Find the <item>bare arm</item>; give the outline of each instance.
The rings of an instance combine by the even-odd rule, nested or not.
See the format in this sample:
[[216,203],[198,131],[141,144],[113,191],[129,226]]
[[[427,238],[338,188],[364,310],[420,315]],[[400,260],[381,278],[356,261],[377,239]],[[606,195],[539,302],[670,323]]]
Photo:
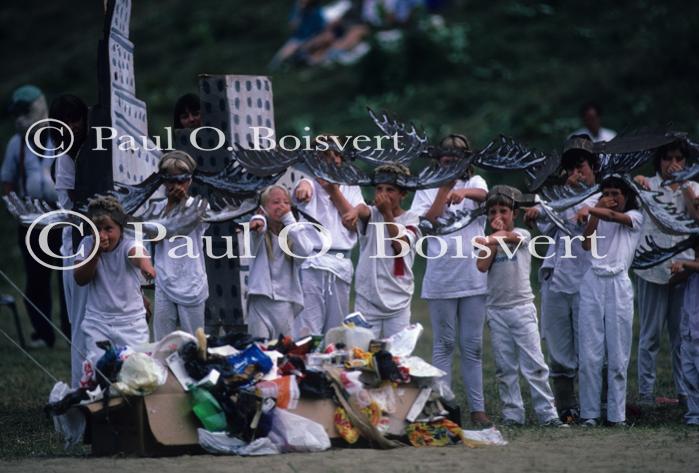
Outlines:
[[617,212],[610,209],[604,208],[595,207],[590,209],[589,210],[589,214],[595,216],[599,219],[616,223],[624,225],[632,228],[632,219],[626,214],[621,212]]
[[[102,252],[102,248],[99,248],[93,258],[84,261],[86,262],[80,266],[75,268],[74,273],[74,279],[79,286],[86,286],[95,276],[98,263]],[[90,250],[91,253],[94,246]],[[80,262],[78,259],[76,263]]]
[[132,265],[141,270],[144,275],[152,279],[156,278],[155,277],[155,270],[153,266],[149,255],[141,257],[133,257],[136,253],[136,247],[130,249],[128,253],[129,259]]
[[448,197],[451,190],[451,186],[448,187],[444,186],[440,187],[434,200],[432,204],[424,216],[428,220],[433,223],[442,215],[446,206],[448,202]]

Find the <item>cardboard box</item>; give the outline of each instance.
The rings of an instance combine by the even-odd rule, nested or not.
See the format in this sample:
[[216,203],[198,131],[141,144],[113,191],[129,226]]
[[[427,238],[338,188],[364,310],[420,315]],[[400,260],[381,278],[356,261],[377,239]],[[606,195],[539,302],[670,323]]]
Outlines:
[[[115,398],[110,400],[108,409],[104,409],[102,401],[82,406],[87,418],[86,443],[92,443],[92,454],[96,456],[122,454],[144,456],[162,456],[186,454],[204,453],[198,444],[197,431],[201,424],[192,412],[188,395],[169,369],[168,378],[165,384],[150,395],[143,397]],[[329,399],[316,400],[300,399],[297,408],[289,411],[321,424],[331,439],[340,438],[334,427],[335,402]],[[399,386],[396,390],[396,412],[390,416],[389,433],[401,436],[407,423],[404,419],[421,390],[412,386]]]
[[189,398],[170,370],[166,383],[150,395],[143,397],[114,398],[110,400],[109,409],[104,409],[102,401],[83,406],[87,419],[86,443],[91,443],[93,455],[112,455],[121,453],[145,456],[162,456],[204,452],[199,446],[196,431],[200,424],[191,410]]

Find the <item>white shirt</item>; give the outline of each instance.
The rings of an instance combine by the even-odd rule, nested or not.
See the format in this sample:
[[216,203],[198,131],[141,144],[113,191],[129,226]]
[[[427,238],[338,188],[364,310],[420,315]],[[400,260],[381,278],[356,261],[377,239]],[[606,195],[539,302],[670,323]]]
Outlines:
[[528,250],[528,246],[531,235],[527,230],[520,228],[514,228],[513,232],[517,234],[522,238],[521,242],[509,244],[510,250],[515,252],[511,259],[499,244],[496,248],[497,252],[488,271],[487,276],[488,291],[486,303],[487,307],[502,308],[508,308],[533,302],[534,298],[530,281],[531,255]]
[[[44,200],[48,202],[56,202],[57,198],[53,180],[51,176],[51,168],[55,158],[45,158],[37,156],[26,144],[23,137],[16,133],[8,143],[0,172],[0,181],[15,184],[15,192],[19,195]],[[20,146],[24,148],[24,182],[18,183],[20,172],[19,168]],[[50,141],[46,148],[52,148]]]
[[[131,249],[140,246],[135,240],[122,236],[121,240],[111,252],[101,252],[94,277],[87,285],[88,291],[84,317],[101,320],[107,320],[118,317],[121,322],[126,321],[132,318],[136,319],[145,316],[145,310],[140,287],[140,278],[139,269],[132,264],[133,259],[129,258],[128,254]],[[76,257],[77,262],[86,259],[93,247],[94,237],[91,235],[86,237],[81,241],[78,252],[83,252],[83,257]]]
[[[275,301],[284,301],[293,303],[295,307],[295,313],[299,313],[303,308],[303,294],[300,277],[302,258],[295,258],[283,252],[279,244],[278,236],[268,230],[265,216],[257,215],[252,219],[262,219],[265,223],[264,232],[251,231],[251,251],[254,256],[250,268],[248,282],[248,295],[259,295],[267,297]],[[293,253],[300,256],[310,256],[313,252],[313,245],[309,235],[313,230],[309,227],[297,225],[288,230],[289,250]],[[290,211],[281,219],[285,226],[293,224],[296,220]],[[270,247],[267,246],[267,238],[270,238]]]
[[[428,240],[427,256],[433,259],[428,259],[424,276],[421,295],[423,299],[444,299],[468,297],[487,293],[487,275],[477,270],[476,259],[471,256],[476,253],[471,243],[473,238],[484,234],[486,217],[482,216],[466,227],[457,232],[447,235],[439,236],[446,245],[446,251],[442,257],[436,258],[439,254],[441,249],[439,242],[433,239]],[[438,189],[417,190],[410,211],[418,215],[423,216],[428,212],[438,193]],[[471,189],[477,189],[488,190],[485,180],[479,176],[473,176],[468,181],[458,180],[452,190]],[[479,203],[467,198],[459,204],[446,206],[443,215],[451,211],[474,210],[479,207]],[[459,253],[456,240],[460,241],[461,252],[466,258],[455,258]]]
[[409,306],[414,290],[414,280],[412,268],[415,256],[415,243],[421,235],[418,228],[419,220],[417,215],[409,211],[403,212],[399,217],[395,218],[395,223],[403,225],[410,249],[403,258],[393,258],[395,253],[389,239],[388,228],[384,226],[384,253],[387,257],[371,257],[377,255],[378,229],[373,223],[384,222],[383,216],[376,206],[370,206],[371,214],[369,221],[365,223],[359,219],[358,224],[360,251],[355,277],[356,307],[370,307],[376,312],[371,315],[384,315],[388,317]]
[[[342,224],[342,216],[331,200],[329,195],[315,179],[301,179],[312,186],[312,195],[308,203],[298,203],[299,208],[317,220],[329,233],[331,240],[328,254],[303,261],[303,268],[312,268],[329,271],[347,283],[351,284],[353,272],[352,262],[347,253],[355,246],[357,239],[356,232],[349,231]],[[340,185],[339,189],[352,207],[365,202],[359,186]],[[308,231],[308,236],[312,240],[314,250],[319,251],[323,246],[322,235],[317,231]]]
[[600,258],[591,257],[591,269],[596,275],[609,276],[628,272],[633,260],[635,251],[640,239],[644,218],[639,210],[630,210],[624,213],[632,219],[632,227],[621,224],[600,219],[596,230],[597,238],[597,253]]
[[[546,258],[542,264],[542,269],[549,268],[553,269],[549,288],[555,292],[570,294],[575,294],[579,291],[582,278],[591,265],[591,252],[583,250],[581,238],[573,238],[578,235],[571,235],[570,254],[574,258],[562,258],[566,253],[566,242],[562,239],[568,236],[558,229],[553,236],[555,244],[550,247],[547,257],[555,251],[554,257]],[[597,193],[575,206],[564,211],[561,216],[571,223],[577,225],[576,218],[577,212],[586,207],[595,207],[602,194]],[[581,235],[585,225],[579,225]]]
[[[73,203],[69,196],[68,191],[74,190],[75,180],[75,161],[69,156],[65,154],[56,158],[55,171],[55,187],[59,204],[62,208],[70,210],[73,208]],[[62,239],[61,254],[64,256],[69,256],[73,254],[72,250],[73,246],[72,239],[72,227],[67,226],[62,229]]]
[[587,128],[583,127],[575,131],[568,136],[568,138],[576,135],[580,135],[584,134],[589,136],[593,142],[605,142],[610,141],[618,134],[613,130],[605,128],[600,128],[597,135],[595,135]]
[[[648,269],[642,270],[633,270],[638,277],[655,284],[668,284],[671,276],[670,269],[672,261],[679,259],[694,259],[694,251],[690,249],[676,256],[671,260],[654,266]],[[671,203],[681,212],[686,212],[686,204],[682,189],[679,188],[674,191],[668,186],[661,186],[663,180],[660,175],[656,175],[648,179],[650,190],[662,193],[656,198],[664,203]],[[677,235],[670,235],[662,232],[656,225],[648,215],[644,212],[643,236],[640,241],[643,245],[647,235],[651,235],[659,246],[664,247],[671,247],[684,240],[687,236]],[[699,184],[690,180],[689,183],[695,195],[699,195]]]
[[[186,236],[191,242],[191,247],[193,258],[187,255],[188,249],[184,238],[175,238],[172,242],[168,239],[160,241],[153,247],[156,276],[155,284],[157,291],[162,291],[167,299],[177,304],[188,306],[201,304],[209,298],[209,292],[203,244],[203,236],[209,226],[207,223],[202,222]],[[153,204],[156,211],[161,211],[167,204],[167,200]],[[188,204],[193,201],[194,197],[188,197]]]

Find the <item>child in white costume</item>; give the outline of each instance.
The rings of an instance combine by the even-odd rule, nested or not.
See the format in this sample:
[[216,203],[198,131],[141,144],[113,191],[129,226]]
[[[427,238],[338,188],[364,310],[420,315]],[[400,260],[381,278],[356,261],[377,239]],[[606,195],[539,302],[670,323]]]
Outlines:
[[[414,288],[414,280],[412,268],[415,255],[415,243],[419,239],[418,216],[401,208],[400,203],[407,193],[404,189],[393,184],[377,184],[375,190],[375,205],[370,207],[364,204],[359,205],[343,216],[343,222],[348,229],[357,229],[360,246],[360,253],[356,271],[355,284],[356,295],[355,310],[361,313],[372,326],[372,330],[377,338],[388,337],[400,331],[410,324],[410,305]],[[410,175],[409,169],[402,165],[384,165],[376,168],[375,173],[379,172]],[[383,240],[383,247],[376,246],[381,243],[380,236]]]
[[[290,195],[283,187],[275,185],[267,188],[261,195],[261,209],[264,215],[256,215],[250,221],[251,239],[251,251],[254,256],[249,275],[247,309],[248,332],[254,336],[273,339],[283,334],[294,336],[293,328],[294,320],[303,308],[304,302],[300,274],[303,258],[313,254],[313,243],[308,233],[317,231],[308,225],[298,225],[291,209]],[[287,230],[286,240],[281,242],[279,236],[283,229]],[[286,245],[286,252],[280,247],[282,243]]]
[[[487,237],[480,237],[475,241],[481,249],[477,266],[480,271],[488,273],[487,319],[490,330],[497,369],[496,373],[503,410],[504,424],[519,425],[525,424],[525,411],[520,389],[518,371],[520,371],[529,385],[534,409],[540,424],[547,426],[564,426],[557,414],[548,380],[549,371],[542,353],[537,320],[536,308],[529,278],[531,257],[527,247],[530,236],[528,231],[514,227],[517,203],[522,197],[521,192],[508,186],[495,186],[490,191],[486,202],[489,223],[494,231]],[[505,251],[501,244],[506,244],[514,254],[510,257]]]
[[[157,276],[155,283],[155,307],[153,327],[156,342],[177,329],[178,324],[185,331],[193,335],[197,328],[205,326],[205,304],[209,294],[203,246],[203,236],[209,225],[202,222],[188,234],[156,242],[154,246],[154,262]],[[163,155],[159,163],[159,171],[164,177],[167,199],[155,210],[171,209],[185,199],[193,199],[189,195],[189,189],[192,181],[191,177],[196,168],[196,163],[192,157],[181,151],[173,151]],[[185,239],[192,243],[183,248]],[[188,256],[186,250],[192,250],[192,254]]]
[[[148,343],[149,333],[144,304],[140,287],[139,271],[148,278],[155,278],[155,271],[143,247],[132,239],[124,236],[123,229],[126,223],[126,217],[118,201],[111,196],[94,198],[88,205],[88,214],[99,230],[99,241],[95,243],[95,237],[91,235],[82,239],[76,258],[76,263],[86,262],[74,270],[74,277],[78,285],[87,286],[88,292],[84,318],[81,326],[84,333],[88,360],[93,367],[104,352],[95,343],[105,340],[120,346],[132,346]],[[141,258],[137,254],[137,250],[143,251]],[[96,244],[97,248],[95,255],[91,256]]]
[[[580,332],[579,363],[581,418],[586,419],[584,425],[597,426],[601,412],[602,368],[606,351],[608,368],[607,421],[613,425],[623,425],[625,418],[627,375],[632,339],[633,305],[633,291],[628,274],[641,233],[643,216],[636,208],[634,193],[622,179],[612,177],[604,180],[600,185],[602,196],[596,206],[589,210],[589,219],[583,234],[586,238],[582,247],[588,251],[593,251],[591,266],[583,278],[581,286],[579,321]],[[596,231],[596,240],[590,237]]]
[[[579,417],[579,406],[576,398],[575,381],[578,374],[578,356],[579,334],[578,327],[580,284],[584,275],[591,263],[591,254],[583,249],[579,238],[570,239],[570,257],[566,257],[566,234],[557,229],[546,219],[540,219],[541,213],[539,206],[528,208],[524,216],[527,222],[537,221],[540,231],[552,237],[555,243],[550,246],[539,272],[539,277],[541,292],[541,332],[548,349],[550,375],[557,408],[562,421],[573,424]],[[599,166],[597,155],[593,153],[592,142],[588,137],[574,136],[566,141],[562,157],[562,166],[566,174],[566,185],[576,188],[583,186],[594,186],[596,182],[595,174]],[[562,212],[560,216],[573,225],[585,224],[590,206],[594,208],[601,194],[595,194],[584,201]]]
[[[664,263],[645,270],[635,270],[639,318],[638,375],[639,393],[642,403],[652,405],[655,401],[654,390],[656,374],[656,362],[659,351],[663,328],[666,324],[670,342],[673,379],[677,396],[682,400],[687,396],[683,380],[680,356],[680,325],[682,314],[682,304],[684,284],[670,285],[670,264]],[[694,194],[699,194],[699,186],[696,182],[677,183],[666,186],[661,185],[663,181],[670,178],[672,174],[685,168],[690,153],[686,141],[682,140],[660,147],[656,152],[655,161],[656,175],[652,177],[636,176],[635,180],[646,189],[662,193],[656,198],[663,203],[671,203],[681,212],[685,211],[688,197],[687,192],[691,189]],[[641,241],[645,241],[646,235],[651,235],[660,247],[670,247],[682,240],[682,236],[666,234],[659,230],[650,218],[645,217]],[[675,258],[693,259],[693,252],[689,250]]]
[[[356,232],[349,230],[342,225],[342,216],[354,207],[365,202],[358,186],[341,185],[333,184],[318,178],[312,180],[304,178],[300,181],[295,190],[294,195],[299,204],[299,208],[318,221],[328,232],[331,239],[329,251],[324,255],[303,261],[301,272],[303,287],[304,308],[295,321],[295,331],[298,336],[313,334],[322,334],[341,324],[343,319],[349,312],[349,296],[354,271],[350,253],[357,240]],[[323,246],[320,232],[312,232],[314,253],[318,253]],[[343,158],[337,152],[330,150],[324,153],[324,157],[339,164]]]
[[[72,95],[61,95],[52,102],[49,112],[49,117],[63,122],[69,125],[73,133],[74,141],[72,148],[66,153],[56,158],[55,179],[55,187],[60,206],[65,209],[72,210],[75,185],[75,163],[79,157],[79,149],[86,137],[88,108],[82,100]],[[82,365],[85,348],[85,342],[81,326],[84,315],[88,289],[76,284],[74,277],[73,270],[62,270],[63,287],[67,312],[71,327],[71,387],[78,388],[82,373]],[[62,264],[67,267],[74,265],[75,255],[72,235],[73,227],[68,226],[62,229],[62,240],[61,253],[65,258]],[[51,137],[55,143],[61,143],[62,137],[57,133]]]
[[[692,261],[682,260],[674,262],[671,269],[673,274],[688,276],[684,293],[682,310],[681,333],[681,360],[683,372],[683,377],[687,391],[687,411],[685,415],[685,422],[689,425],[699,426],[699,256]],[[694,247],[695,255],[699,254],[699,246]]]
[[[428,257],[421,295],[427,302],[433,331],[432,363],[447,374],[442,378],[451,388],[452,360],[454,349],[458,341],[462,379],[466,387],[472,422],[486,426],[490,422],[486,415],[483,395],[482,338],[485,319],[485,306],[487,290],[487,277],[476,268],[476,259],[472,257],[472,238],[484,233],[485,217],[481,217],[460,231],[443,238],[447,248],[443,256],[439,257],[441,248],[436,241],[428,243],[427,253]],[[435,189],[420,190],[416,192],[410,211],[433,222],[450,211],[461,211],[474,210],[486,199],[487,185],[483,177],[470,175]],[[445,166],[459,157],[448,154],[448,150],[454,149],[469,153],[472,147],[464,135],[450,135],[441,141],[440,146],[445,154],[439,157],[439,163]]]

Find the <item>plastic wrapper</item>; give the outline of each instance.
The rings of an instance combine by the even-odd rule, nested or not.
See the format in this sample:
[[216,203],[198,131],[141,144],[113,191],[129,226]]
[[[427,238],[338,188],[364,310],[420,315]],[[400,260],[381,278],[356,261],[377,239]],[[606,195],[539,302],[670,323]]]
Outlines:
[[423,326],[419,323],[410,325],[399,332],[387,338],[388,346],[388,350],[393,356],[402,357],[410,356],[414,350],[423,331]]
[[[79,409],[69,409],[63,414],[53,416],[54,428],[61,435],[64,440],[64,448],[67,449],[82,442],[86,426],[86,420],[84,415]],[[59,382],[54,385],[49,396],[49,404],[58,403],[73,392],[65,382]]]
[[164,363],[167,357],[173,353],[179,351],[182,346],[189,342],[196,342],[196,338],[192,335],[183,331],[175,331],[166,335],[158,342],[140,345],[132,348],[136,352],[141,352],[149,355],[162,363]]
[[275,409],[271,429],[269,436],[273,443],[279,447],[282,452],[317,452],[329,449],[331,445],[330,440],[322,425],[315,422],[282,409]]
[[190,386],[192,410],[207,431],[214,432],[224,431],[227,426],[227,419],[219,403],[210,392],[203,388],[199,388],[194,386]]
[[446,375],[445,372],[424,361],[422,358],[415,356],[408,356],[401,359],[400,365],[408,369],[410,374],[410,376],[424,378],[440,378]]
[[293,409],[297,407],[300,396],[300,392],[296,376],[293,375],[279,377],[272,381],[260,381],[255,386],[256,392],[259,397],[270,397],[275,398],[277,407],[284,409]]
[[215,454],[224,454],[246,456],[255,456],[272,455],[281,453],[280,449],[267,437],[260,438],[250,443],[249,444],[235,437],[231,437],[223,432],[211,432],[201,428],[197,430],[198,440],[201,447],[208,452]]
[[337,431],[341,438],[350,444],[356,443],[360,435],[358,430],[354,427],[350,421],[346,411],[341,407],[337,407],[335,411],[334,424]]
[[473,447],[490,445],[491,446],[504,446],[508,444],[500,432],[494,427],[477,431],[467,430],[462,430],[462,436],[466,445]]
[[144,353],[140,353],[136,352],[131,354],[123,363],[117,377],[117,382],[112,385],[119,392],[126,395],[138,395],[142,396],[152,393],[159,386],[163,385],[167,379],[167,370],[164,365]]

